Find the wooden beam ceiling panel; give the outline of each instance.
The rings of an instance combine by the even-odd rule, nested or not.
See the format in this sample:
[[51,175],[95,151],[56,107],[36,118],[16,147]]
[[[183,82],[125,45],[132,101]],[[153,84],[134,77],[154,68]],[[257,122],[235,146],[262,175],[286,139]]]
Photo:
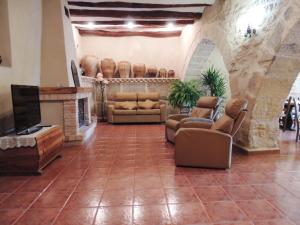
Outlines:
[[162,10],[144,11],[133,11],[111,10],[93,10],[85,9],[81,10],[75,9],[70,9],[70,13],[72,17],[80,16],[83,17],[103,17],[124,18],[145,18],[143,19],[150,18],[148,19],[155,18],[168,18],[193,19],[197,19],[201,18],[202,14],[203,13],[188,12],[184,12],[166,11]]
[[[136,20],[135,23],[136,25],[149,26],[163,26],[170,22],[169,20]],[[127,23],[129,21],[127,20],[113,20],[109,21],[94,21],[92,22],[96,25],[123,25]],[[191,19],[187,19],[189,20],[177,20],[173,21],[175,25],[184,25],[193,24],[195,20]],[[89,22],[87,21],[78,21],[74,20],[76,21],[72,21],[72,24],[85,25]]]
[[146,3],[142,3],[122,2],[118,1],[114,2],[100,2],[72,1],[68,1],[68,4],[71,6],[89,7],[106,8],[151,8],[155,9],[160,8],[176,8],[183,7],[181,8],[194,7],[202,7],[211,6],[211,4],[204,3],[184,4],[160,4]]
[[158,38],[169,37],[177,37],[181,35],[181,31],[177,31],[159,32],[139,31],[115,31],[95,30],[91,30],[79,29],[80,36],[81,35],[93,35],[98,36],[115,37],[134,36],[142,36]]

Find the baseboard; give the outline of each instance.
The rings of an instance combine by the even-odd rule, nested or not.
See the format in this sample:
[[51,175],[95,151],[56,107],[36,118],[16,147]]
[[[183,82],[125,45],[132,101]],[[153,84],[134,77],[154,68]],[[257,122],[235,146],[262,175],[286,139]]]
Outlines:
[[252,149],[254,148],[249,148],[239,145],[235,143],[233,145],[233,149],[241,152],[245,154],[251,155],[256,154],[278,154],[280,153],[280,149],[278,148],[260,148]]

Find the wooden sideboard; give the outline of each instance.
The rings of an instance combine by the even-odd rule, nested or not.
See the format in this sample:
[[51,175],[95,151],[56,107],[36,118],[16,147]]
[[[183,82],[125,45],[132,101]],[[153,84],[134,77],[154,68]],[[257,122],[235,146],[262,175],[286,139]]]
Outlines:
[[58,157],[62,155],[62,148],[64,141],[64,136],[61,127],[57,126],[54,126],[49,129],[43,132],[39,132],[35,138],[36,140],[36,145],[33,147],[17,147],[5,150],[0,150],[0,175],[8,175],[31,174],[41,174],[44,167],[48,165],[52,161]]

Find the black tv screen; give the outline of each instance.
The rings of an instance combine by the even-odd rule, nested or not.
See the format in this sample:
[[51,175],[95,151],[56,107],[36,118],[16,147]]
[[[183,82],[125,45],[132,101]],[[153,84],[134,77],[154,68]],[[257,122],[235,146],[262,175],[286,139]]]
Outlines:
[[12,98],[13,104],[14,119],[15,125],[15,130],[17,134],[19,134],[28,129],[32,127],[33,127],[41,122],[40,102],[39,97],[39,89],[37,86],[17,85],[11,85]]

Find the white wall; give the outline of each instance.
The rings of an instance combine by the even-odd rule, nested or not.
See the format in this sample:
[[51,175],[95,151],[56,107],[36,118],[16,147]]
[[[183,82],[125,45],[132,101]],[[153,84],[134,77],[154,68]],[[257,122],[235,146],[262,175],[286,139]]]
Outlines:
[[8,126],[12,126],[11,121],[12,108],[10,88],[10,84],[22,84],[39,85],[40,81],[40,67],[41,45],[41,0],[28,0],[24,1],[18,0],[8,0],[9,25],[10,31],[12,61],[10,67],[0,67],[0,135],[2,130]]
[[132,64],[137,63],[145,63],[147,67],[153,65],[159,68],[166,68],[167,70],[171,69],[175,70],[176,74],[179,75],[180,69],[178,64],[179,60],[180,52],[180,37],[161,38],[141,37],[107,37],[85,36],[81,36],[81,44],[77,37],[76,42],[77,40],[78,48],[81,51],[79,56],[80,58],[84,55],[88,54],[92,54],[98,57],[100,60],[104,58],[112,58],[117,62],[122,60],[126,60],[131,62]]

